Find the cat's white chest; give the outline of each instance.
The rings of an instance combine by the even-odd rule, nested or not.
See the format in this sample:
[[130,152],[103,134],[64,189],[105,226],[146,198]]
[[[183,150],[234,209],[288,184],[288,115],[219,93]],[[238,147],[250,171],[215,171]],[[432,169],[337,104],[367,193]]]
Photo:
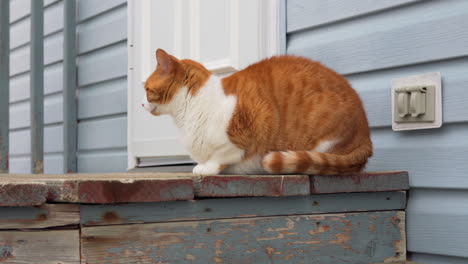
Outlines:
[[[224,160],[226,157],[235,156],[237,160],[243,156],[244,151],[235,146],[230,140],[227,132],[230,121],[234,113],[236,105],[236,98],[231,95],[225,95],[220,80],[216,77],[211,77],[201,89],[196,94],[187,99],[187,92],[182,89],[175,97],[174,104],[179,100],[185,100],[186,104],[183,108],[179,106],[179,110],[174,116],[176,123],[182,131],[183,141],[186,147],[195,161],[199,163],[204,163],[210,160]],[[225,156],[224,158],[217,156]]]

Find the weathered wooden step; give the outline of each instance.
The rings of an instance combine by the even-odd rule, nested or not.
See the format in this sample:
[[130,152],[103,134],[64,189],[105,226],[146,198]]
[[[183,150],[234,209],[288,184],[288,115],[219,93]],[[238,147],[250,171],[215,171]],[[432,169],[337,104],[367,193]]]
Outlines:
[[191,200],[197,197],[242,197],[271,196],[276,197],[331,193],[366,192],[407,190],[409,188],[408,181],[408,174],[404,172],[377,172],[373,173],[364,173],[346,176],[294,175],[235,175],[197,176],[190,173],[126,173],[104,174],[75,174],[53,175],[7,174],[0,174],[0,206],[14,206],[41,205],[47,202],[89,203],[158,202],[162,201]]

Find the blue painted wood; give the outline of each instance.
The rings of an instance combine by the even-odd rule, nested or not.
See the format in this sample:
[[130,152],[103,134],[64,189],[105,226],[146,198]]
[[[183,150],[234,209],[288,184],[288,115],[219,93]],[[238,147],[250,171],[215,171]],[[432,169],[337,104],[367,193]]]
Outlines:
[[43,90],[44,50],[44,39],[43,35],[44,33],[43,0],[31,0],[31,58],[30,63],[31,67],[30,78],[30,93],[31,97],[30,101],[31,105],[30,111],[31,121],[31,169],[32,173],[43,173],[44,168],[43,159],[44,130],[43,122],[44,124]]
[[0,207],[0,229],[4,230],[7,229],[35,229],[53,227],[75,225],[79,224],[79,205],[75,204],[47,204],[37,207]]
[[9,163],[9,92],[10,88],[9,84],[10,46],[10,27],[9,23],[10,17],[10,5],[9,1],[0,1],[0,173],[7,173],[9,169],[8,161]]
[[143,203],[119,205],[81,205],[81,224],[86,226],[119,224],[182,221],[210,219],[235,218],[282,215],[317,214],[340,212],[383,210],[398,210],[406,208],[406,192],[378,192],[376,193],[359,193],[303,196],[283,197],[265,197],[222,199],[210,199],[190,201],[183,201],[156,203]]
[[334,263],[338,264],[353,263],[374,263],[404,260],[406,256],[403,233],[404,213],[393,211],[377,212],[319,215],[285,216],[204,221],[94,227],[82,227],[82,258],[87,263],[101,263],[105,262],[120,263],[136,262],[141,263],[240,263],[312,263]]
[[66,173],[77,172],[77,120],[76,75],[77,66],[76,65],[76,1],[64,1],[64,44],[63,79],[63,114],[64,118],[63,131],[63,166]]
[[288,21],[287,26],[288,32],[292,32],[343,20],[357,17],[376,12],[417,2],[422,0],[383,0],[379,1],[369,0],[352,0],[342,1],[338,0],[316,1],[292,0],[287,0],[287,13]]

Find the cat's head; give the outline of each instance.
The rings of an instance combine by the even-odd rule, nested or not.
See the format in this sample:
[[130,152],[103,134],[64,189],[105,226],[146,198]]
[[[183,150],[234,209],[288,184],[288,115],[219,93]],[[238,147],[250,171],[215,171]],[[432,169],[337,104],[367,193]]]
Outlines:
[[188,93],[193,96],[198,90],[208,79],[211,74],[206,68],[199,63],[188,59],[180,60],[161,49],[157,49],[156,54],[157,66],[155,70],[147,79],[145,83],[145,95],[143,99],[142,106],[153,115],[168,114],[172,111],[170,109],[171,103],[179,92]]

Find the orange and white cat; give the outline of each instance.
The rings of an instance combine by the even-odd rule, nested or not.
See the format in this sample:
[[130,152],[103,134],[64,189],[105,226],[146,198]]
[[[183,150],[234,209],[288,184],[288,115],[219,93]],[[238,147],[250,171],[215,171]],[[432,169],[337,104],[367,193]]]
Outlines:
[[154,115],[170,114],[183,134],[183,141],[198,165],[192,170],[195,175],[212,175],[221,173],[236,174],[294,173],[307,174],[347,174],[361,171],[372,154],[372,146],[367,119],[360,98],[344,78],[330,69],[318,63],[305,58],[293,56],[278,56],[263,60],[225,78],[217,77],[200,64],[188,59],[180,60],[158,48],[156,53],[157,67],[145,83],[146,95],[143,102],[143,107]]

